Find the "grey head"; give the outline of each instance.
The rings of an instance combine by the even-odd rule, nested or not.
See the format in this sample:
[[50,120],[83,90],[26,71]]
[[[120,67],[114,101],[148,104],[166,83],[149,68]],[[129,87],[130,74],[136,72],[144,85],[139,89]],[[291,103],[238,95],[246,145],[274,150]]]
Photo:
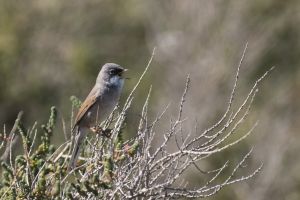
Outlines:
[[122,87],[123,85],[124,80],[123,73],[128,70],[126,69],[125,69],[119,65],[114,63],[107,63],[103,65],[98,75],[96,82],[96,84],[104,84],[111,87]]

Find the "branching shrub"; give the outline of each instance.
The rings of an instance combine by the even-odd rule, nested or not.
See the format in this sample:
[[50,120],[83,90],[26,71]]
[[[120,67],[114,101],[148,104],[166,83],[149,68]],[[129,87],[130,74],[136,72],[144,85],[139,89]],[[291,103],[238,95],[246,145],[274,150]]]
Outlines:
[[[1,199],[156,199],[195,198],[208,197],[214,195],[225,186],[247,180],[257,174],[263,168],[261,164],[247,174],[238,176],[239,169],[243,167],[250,156],[252,149],[244,155],[240,159],[232,169],[226,161],[222,166],[217,166],[209,171],[203,171],[197,164],[202,161],[209,159],[212,155],[220,154],[227,149],[237,145],[252,133],[256,123],[247,131],[243,135],[235,134],[247,118],[254,99],[258,91],[258,86],[268,73],[268,71],[256,81],[243,102],[234,110],[233,106],[240,70],[245,53],[246,47],[236,72],[233,88],[225,112],[215,124],[202,132],[194,134],[189,133],[184,129],[185,120],[182,113],[190,84],[190,79],[188,75],[175,120],[171,120],[168,131],[156,133],[156,129],[168,108],[167,106],[153,121],[148,118],[149,100],[151,96],[151,87],[141,112],[136,137],[125,141],[123,135],[127,113],[133,103],[133,98],[136,90],[148,69],[153,58],[154,52],[146,68],[121,109],[117,107],[104,123],[98,125],[105,130],[111,128],[110,135],[96,135],[86,141],[80,158],[75,169],[67,172],[68,161],[70,152],[70,139],[57,148],[51,145],[51,139],[58,114],[54,106],[51,109],[49,121],[39,129],[35,123],[31,129],[25,129],[21,122],[21,113],[17,119],[15,125],[9,135],[5,129],[1,135],[1,147],[6,149],[2,156],[1,171],[2,177],[0,181],[1,186],[0,193]],[[199,177],[205,177],[207,181],[196,187],[191,188],[184,178],[186,171],[191,168],[199,170]],[[18,139],[23,143],[23,154],[13,157],[12,150]],[[73,107],[77,107],[81,103],[76,97],[72,97]],[[156,145],[154,145],[157,134],[163,136],[162,140],[156,141]],[[34,146],[38,136],[41,142],[35,149]],[[226,169],[232,172],[225,174]]]

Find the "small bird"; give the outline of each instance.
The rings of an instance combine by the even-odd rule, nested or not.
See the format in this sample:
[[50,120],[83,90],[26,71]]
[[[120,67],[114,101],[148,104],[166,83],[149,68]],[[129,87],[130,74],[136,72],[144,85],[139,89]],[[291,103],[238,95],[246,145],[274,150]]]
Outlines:
[[115,63],[105,63],[102,67],[97,77],[96,82],[94,86],[82,104],[75,119],[74,125],[72,131],[75,136],[75,140],[73,146],[73,151],[70,160],[69,166],[69,170],[75,168],[78,157],[80,153],[80,147],[86,136],[88,129],[95,132],[95,125],[102,121],[111,113],[113,109],[116,105],[120,97],[121,92],[124,84],[124,80],[123,73],[128,70]]

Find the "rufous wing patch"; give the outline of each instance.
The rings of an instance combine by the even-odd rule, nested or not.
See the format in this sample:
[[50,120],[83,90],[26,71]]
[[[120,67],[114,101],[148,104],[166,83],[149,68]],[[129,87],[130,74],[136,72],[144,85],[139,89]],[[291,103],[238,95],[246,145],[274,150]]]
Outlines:
[[94,90],[94,88],[89,94],[79,109],[79,110],[75,119],[74,127],[78,124],[84,115],[86,114],[89,109],[90,108],[94,105],[97,100],[97,96]]

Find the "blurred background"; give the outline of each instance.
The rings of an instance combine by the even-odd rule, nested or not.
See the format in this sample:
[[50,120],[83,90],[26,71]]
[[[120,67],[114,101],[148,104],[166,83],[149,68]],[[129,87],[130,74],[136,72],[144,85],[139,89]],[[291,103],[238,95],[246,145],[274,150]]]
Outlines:
[[[191,75],[191,86],[184,113],[192,122],[197,121],[199,129],[203,130],[214,123],[225,110],[233,83],[235,71],[246,42],[250,42],[241,72],[236,103],[240,102],[247,93],[256,79],[272,66],[277,67],[263,83],[247,123],[251,124],[259,119],[259,124],[254,134],[243,143],[227,152],[225,156],[207,161],[203,164],[203,168],[210,169],[228,159],[236,161],[253,145],[255,149],[252,161],[254,166],[264,161],[263,171],[256,178],[243,183],[227,187],[211,199],[241,199],[250,200],[254,199],[295,200],[300,199],[300,138],[299,134],[300,126],[300,39],[300,1],[296,0],[279,1],[275,0],[236,0],[220,1],[189,0],[141,1],[136,0],[86,1],[66,1],[54,0],[34,1],[0,0],[0,125],[5,124],[7,131],[11,128],[18,112],[24,110],[24,121],[28,127],[36,121],[43,124],[47,119],[50,108],[53,104],[58,108],[60,117],[54,139],[58,145],[63,139],[61,118],[69,124],[71,109],[70,96],[74,95],[83,100],[93,85],[101,66],[107,62],[114,62],[130,69],[128,75],[131,79],[127,81],[121,102],[123,101],[145,67],[154,47],[158,47],[150,70],[138,92],[128,122],[128,134],[135,135],[135,123],[148,90],[151,84],[154,90],[151,102],[151,110],[153,114],[161,110],[166,104],[171,103],[170,110],[167,115],[171,116],[178,104],[183,90],[187,73]],[[206,176],[198,174],[190,181],[195,184]]]

